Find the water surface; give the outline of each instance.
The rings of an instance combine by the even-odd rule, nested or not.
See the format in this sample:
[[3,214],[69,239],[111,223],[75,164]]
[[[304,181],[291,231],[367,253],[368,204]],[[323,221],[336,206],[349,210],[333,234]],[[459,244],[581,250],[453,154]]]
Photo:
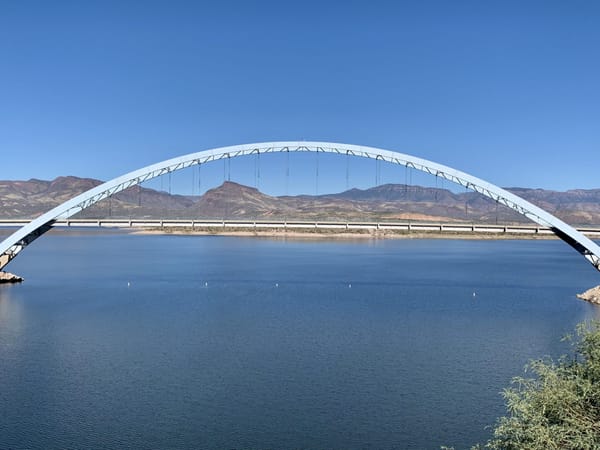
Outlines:
[[560,241],[389,240],[385,241],[292,241],[252,238],[173,236],[139,236],[87,232],[79,235],[54,234],[33,243],[8,269],[27,278],[22,285],[0,287],[0,448],[115,448],[428,449],[450,444],[462,448],[490,437],[490,425],[504,411],[500,392],[531,358],[560,354],[566,349],[560,338],[582,320],[600,317],[598,308],[576,299],[575,294],[599,283],[598,273],[573,250]]

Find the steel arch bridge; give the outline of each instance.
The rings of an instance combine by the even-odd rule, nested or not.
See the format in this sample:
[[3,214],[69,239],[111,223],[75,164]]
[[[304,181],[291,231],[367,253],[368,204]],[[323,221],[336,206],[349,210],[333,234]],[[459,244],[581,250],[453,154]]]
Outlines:
[[600,247],[584,235],[548,212],[505,190],[488,182],[453,168],[407,154],[371,147],[336,143],[320,142],[288,141],[290,142],[272,142],[238,145],[218,148],[192,153],[160,162],[125,174],[100,185],[65,202],[32,221],[8,237],[0,243],[0,271],[24,249],[24,248],[51,228],[55,220],[66,219],[104,199],[132,186],[137,185],[156,177],[192,166],[229,158],[255,154],[283,152],[304,152],[329,153],[369,158],[405,166],[454,182],[493,200],[511,209],[537,223],[552,230],[557,236],[577,250],[589,262],[600,271]]

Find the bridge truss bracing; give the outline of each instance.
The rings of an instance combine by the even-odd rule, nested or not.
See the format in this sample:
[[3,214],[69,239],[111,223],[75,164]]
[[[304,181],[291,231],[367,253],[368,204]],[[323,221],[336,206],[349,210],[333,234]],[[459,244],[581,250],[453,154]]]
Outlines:
[[37,218],[8,237],[0,245],[0,271],[28,245],[51,228],[55,220],[64,220],[104,199],[116,194],[121,191],[154,178],[196,165],[200,165],[215,161],[249,155],[282,152],[300,152],[329,153],[374,159],[415,169],[463,186],[515,211],[538,224],[551,229],[556,235],[574,248],[588,260],[596,269],[600,270],[600,247],[587,237],[553,215],[517,196],[495,185],[456,169],[411,155],[371,147],[336,143],[295,141],[297,142],[272,142],[231,146],[196,152],[167,160],[133,171],[102,184],[67,201]]

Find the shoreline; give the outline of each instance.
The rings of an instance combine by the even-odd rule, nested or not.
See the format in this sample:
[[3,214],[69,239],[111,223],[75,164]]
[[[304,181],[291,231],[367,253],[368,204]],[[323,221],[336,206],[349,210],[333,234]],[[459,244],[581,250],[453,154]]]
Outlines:
[[558,240],[559,238],[553,234],[516,233],[474,232],[434,231],[366,230],[339,231],[328,229],[296,229],[292,231],[281,229],[264,229],[254,230],[230,228],[190,228],[180,227],[158,228],[153,227],[128,231],[133,235],[166,235],[189,236],[220,236],[243,237],[307,239],[325,240],[323,239],[342,240],[359,239],[363,240],[398,239],[453,239],[476,240]]
[[[474,223],[389,222],[361,222],[309,221],[265,220],[181,219],[116,219],[66,219],[55,222],[49,233],[54,234],[126,233],[136,235],[175,235],[253,237],[277,239],[322,240],[374,240],[397,239],[452,239],[475,240],[556,240],[560,239],[548,228],[530,224],[510,223],[498,224]],[[578,230],[591,239],[600,239],[600,226],[581,226]],[[20,221],[3,221],[5,226],[0,228],[0,236],[11,234],[11,228],[21,226]]]

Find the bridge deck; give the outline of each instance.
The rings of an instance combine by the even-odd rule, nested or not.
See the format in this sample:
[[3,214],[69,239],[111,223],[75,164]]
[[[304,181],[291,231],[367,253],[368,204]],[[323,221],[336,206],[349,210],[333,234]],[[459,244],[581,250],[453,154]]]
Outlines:
[[[400,222],[386,222],[316,221],[255,220],[189,219],[69,219],[56,221],[52,226],[56,228],[74,227],[95,228],[185,228],[195,229],[212,228],[217,229],[221,228],[268,229],[298,230],[303,229],[317,229],[341,231],[348,230],[382,230],[412,232],[485,233],[548,235],[554,234],[550,228],[532,225],[520,224],[497,224],[459,223],[435,223],[404,221]],[[0,220],[0,227],[8,228],[21,227],[30,222],[26,220]],[[578,231],[592,237],[600,237],[600,227],[578,227]]]

